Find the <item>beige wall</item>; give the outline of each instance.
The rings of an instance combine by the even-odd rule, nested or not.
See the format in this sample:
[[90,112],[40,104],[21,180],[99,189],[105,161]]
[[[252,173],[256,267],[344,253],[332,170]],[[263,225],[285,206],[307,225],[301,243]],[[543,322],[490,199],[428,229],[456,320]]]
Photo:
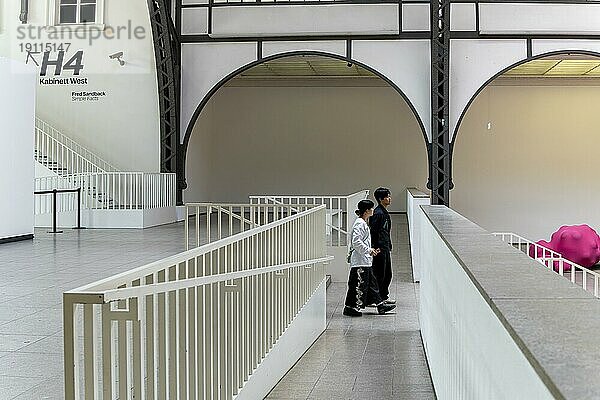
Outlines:
[[[495,231],[512,231],[536,240],[548,237],[563,224],[586,223],[600,230],[600,185],[598,181],[598,161],[600,157],[600,132],[598,126],[598,105],[600,101],[600,87],[588,86],[521,87],[509,86],[491,86],[480,94],[467,113],[456,139],[453,170],[455,189],[451,191],[451,205],[459,212],[487,229]],[[491,121],[491,130],[486,128]]]
[[395,195],[392,211],[405,211],[405,187],[410,186],[425,187],[427,176],[427,155],[424,139],[416,120],[404,100],[390,87],[225,87],[220,90],[208,104],[194,130],[188,151],[186,201],[220,201],[247,202],[247,195],[264,193],[295,194],[348,194],[364,188],[373,190],[380,185],[389,186]]

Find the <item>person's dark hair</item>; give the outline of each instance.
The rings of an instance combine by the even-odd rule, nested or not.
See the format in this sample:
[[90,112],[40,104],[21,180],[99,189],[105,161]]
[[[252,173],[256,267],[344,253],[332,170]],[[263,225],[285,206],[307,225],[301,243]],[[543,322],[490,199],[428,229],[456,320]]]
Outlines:
[[374,197],[378,203],[380,203],[382,199],[383,199],[389,195],[391,195],[391,193],[390,189],[384,187],[380,187],[374,191]]
[[374,207],[374,203],[370,200],[366,199],[360,201],[357,206],[357,211],[356,209],[355,213],[357,216],[362,217],[365,213],[365,212]]

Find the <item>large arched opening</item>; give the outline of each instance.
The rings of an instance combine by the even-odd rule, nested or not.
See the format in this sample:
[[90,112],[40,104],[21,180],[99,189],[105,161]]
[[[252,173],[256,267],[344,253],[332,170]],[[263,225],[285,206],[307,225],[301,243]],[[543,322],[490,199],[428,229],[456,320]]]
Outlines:
[[184,193],[186,201],[212,201],[245,202],[250,194],[347,194],[363,188],[372,189],[381,185],[389,186],[397,196],[392,211],[405,211],[405,188],[409,186],[425,186],[427,179],[427,158],[425,130],[413,107],[399,88],[376,71],[353,61],[320,53],[306,52],[274,56],[249,65],[224,79],[200,104],[185,136],[187,189]]
[[596,117],[596,106],[600,101],[600,54],[578,51],[566,51],[547,54],[523,61],[500,72],[479,89],[461,118],[456,134],[453,155],[453,177],[455,188],[452,193],[452,207],[490,231],[512,231],[536,240],[547,237],[562,225],[587,223],[596,229],[600,228],[600,216],[595,203],[600,194],[600,188],[595,183],[597,150],[600,146]]

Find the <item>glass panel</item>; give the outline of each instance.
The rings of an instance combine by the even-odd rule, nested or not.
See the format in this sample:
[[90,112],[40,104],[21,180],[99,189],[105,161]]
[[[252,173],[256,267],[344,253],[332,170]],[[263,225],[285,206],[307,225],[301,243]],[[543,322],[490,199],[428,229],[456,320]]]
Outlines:
[[92,4],[93,5],[82,5],[80,9],[80,22],[83,23],[94,23],[95,21],[96,6]]
[[81,0],[81,4],[96,4],[96,0]]
[[74,4],[73,6],[69,5],[67,6],[61,6],[60,9],[60,23],[76,23],[76,8],[77,8]]
[[77,4],[77,0],[61,0],[60,3],[60,5],[73,5]]

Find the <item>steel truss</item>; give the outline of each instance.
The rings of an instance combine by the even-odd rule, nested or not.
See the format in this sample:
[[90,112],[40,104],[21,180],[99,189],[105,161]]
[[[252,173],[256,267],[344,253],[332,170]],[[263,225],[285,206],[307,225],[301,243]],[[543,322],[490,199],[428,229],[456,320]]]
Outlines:
[[428,186],[431,190],[431,203],[444,205],[448,206],[450,202],[449,193],[452,187],[451,170],[451,151],[449,123],[450,42],[450,0],[431,0],[431,58],[432,138],[428,153],[429,157],[429,179]]
[[179,35],[175,28],[171,14],[171,0],[148,0],[148,5],[150,16],[157,72],[158,93],[160,120],[160,147],[161,173],[177,173],[177,205],[182,204],[182,192],[186,186],[184,172],[180,150],[179,106],[180,92],[180,44]]
[[[171,0],[149,0],[157,67],[161,120],[161,171],[166,172],[177,172],[178,180],[178,204],[182,203],[182,192],[186,187],[184,166],[185,148],[179,145],[180,134],[179,129],[180,52],[181,38],[187,42],[196,42],[211,41],[211,38],[191,35],[181,36],[181,32],[176,32],[169,11]],[[429,181],[427,185],[431,190],[431,204],[450,205],[450,191],[453,186],[451,172],[452,144],[450,140],[449,120],[450,48],[450,5],[453,0],[431,0],[431,80],[432,140],[428,146],[429,166]],[[216,39],[216,41],[254,41],[254,38],[232,38],[228,40]]]

